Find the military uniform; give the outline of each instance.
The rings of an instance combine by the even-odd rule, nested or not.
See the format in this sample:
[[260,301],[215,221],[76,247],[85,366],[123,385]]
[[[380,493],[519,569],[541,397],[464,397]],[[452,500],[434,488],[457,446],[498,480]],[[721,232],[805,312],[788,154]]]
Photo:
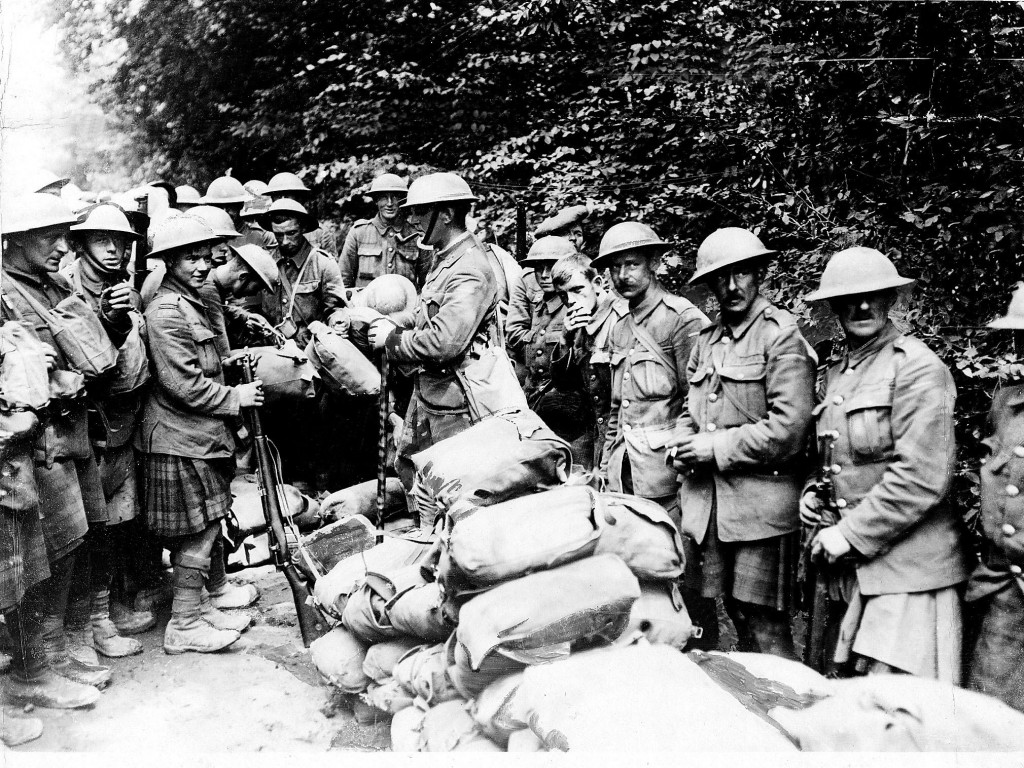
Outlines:
[[[708,318],[688,300],[669,293],[654,282],[640,303],[615,322],[609,335],[612,372],[612,394],[609,423],[603,453],[601,470],[611,491],[632,493],[655,500],[675,512],[677,484],[676,471],[665,464],[665,446],[674,433],[677,421],[683,412],[686,394],[686,367],[696,335],[709,324]],[[644,330],[657,345],[653,351],[642,339]]]
[[430,254],[417,246],[420,234],[401,219],[398,226],[384,222],[379,214],[371,219],[362,219],[355,222],[347,234],[339,260],[342,281],[347,288],[363,288],[377,277],[386,274],[398,274],[407,278],[420,290],[430,269]]
[[561,298],[555,293],[546,295],[542,294],[534,305],[529,327],[513,344],[513,350],[519,349],[527,371],[526,379],[523,388],[532,407],[536,407],[537,399],[551,386],[551,359],[553,351],[563,337],[566,307]]
[[688,407],[679,422],[680,434],[712,434],[715,461],[681,472],[679,496],[682,513],[681,529],[700,546],[698,582],[690,585],[705,597],[723,596],[779,610],[789,610],[793,586],[796,544],[793,534],[799,529],[798,501],[805,474],[801,460],[814,399],[814,358],[791,315],[758,296],[742,323],[735,330],[720,321],[701,332],[687,365]]
[[1024,382],[1002,385],[994,397],[990,414],[992,434],[983,441],[990,454],[981,461],[981,524],[985,539],[982,545],[982,560],[971,576],[965,600],[978,607],[981,614],[978,635],[969,658],[966,680],[967,687],[999,698],[1017,710],[1024,711],[1024,577],[1024,501],[1020,492],[1024,485]]
[[277,254],[280,281],[275,293],[263,292],[263,310],[272,325],[278,326],[289,316],[295,326],[294,339],[301,348],[311,340],[307,325],[316,320],[329,323],[334,312],[345,305],[344,290],[337,264],[324,252],[314,249],[308,242],[303,244],[298,253],[292,258]]
[[853,557],[829,566],[831,596],[845,610],[835,663],[854,661],[852,653],[865,658],[867,667],[879,663],[898,670],[960,684],[961,612],[957,586],[967,580],[969,560],[962,537],[962,523],[946,500],[955,460],[953,418],[955,390],[949,370],[920,340],[900,334],[890,321],[878,335],[859,348],[850,350],[826,370],[821,403],[814,409],[818,439],[836,432],[831,477],[840,518],[836,525],[853,548]]

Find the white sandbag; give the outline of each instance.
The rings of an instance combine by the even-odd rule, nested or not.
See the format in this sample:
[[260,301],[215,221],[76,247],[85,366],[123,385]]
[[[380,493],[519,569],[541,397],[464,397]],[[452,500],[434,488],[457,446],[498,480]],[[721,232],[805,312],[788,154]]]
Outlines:
[[431,552],[431,542],[389,536],[380,544],[363,552],[359,552],[340,561],[324,576],[317,580],[314,589],[314,599],[328,615],[340,619],[350,596],[363,585],[368,571],[384,573],[420,562]]
[[412,565],[381,572],[367,571],[363,584],[350,596],[342,615],[342,623],[358,637],[369,643],[374,643],[396,638],[401,634],[391,623],[388,607],[395,598],[416,587],[423,585],[426,581],[418,565]]
[[815,670],[799,662],[786,659],[771,654],[747,652],[710,652],[711,657],[721,656],[739,663],[756,677],[777,682],[787,686],[799,695],[820,696],[830,695],[834,688],[835,681],[828,679]]
[[375,644],[366,651],[363,667],[364,673],[375,682],[380,683],[392,677],[396,663],[411,650],[419,647],[419,643],[416,639],[403,637]]
[[443,614],[443,597],[440,585],[435,581],[416,587],[394,597],[386,607],[387,614],[394,629],[400,633],[420,640],[434,643],[443,642],[454,631],[454,626],[447,622]]
[[397,753],[405,753],[418,752],[421,738],[421,732],[426,711],[419,706],[415,704],[395,713],[392,720],[390,729],[391,741],[391,751]]
[[366,691],[359,695],[363,702],[382,713],[377,719],[382,720],[408,707],[412,706],[414,699],[397,681],[392,678],[380,683],[370,683]]
[[311,660],[326,682],[346,693],[358,693],[363,691],[371,681],[363,669],[367,646],[343,627],[336,627],[310,645]]
[[420,646],[409,651],[396,662],[393,671],[394,678],[411,694],[432,705],[457,698],[461,695],[452,682],[448,674],[448,654],[444,645],[440,644],[432,646]]
[[542,664],[568,658],[570,651],[569,643],[560,643],[526,651],[518,651],[513,659],[499,652],[488,653],[477,667],[473,667],[469,653],[466,648],[457,638],[457,634],[453,634],[445,645],[447,653],[447,674],[453,685],[460,695],[468,699],[474,698],[489,686],[499,679],[521,671],[529,664]]
[[528,728],[516,731],[508,737],[506,750],[507,752],[534,753],[546,751],[542,740],[530,729]]
[[936,681],[907,675],[871,675],[866,677],[831,681],[833,695],[803,710],[776,708],[770,715],[791,734],[805,751],[871,752],[912,751],[938,751],[954,753],[982,751],[1024,751],[1024,715],[995,698]]
[[350,341],[345,337],[337,334],[320,321],[313,321],[308,327],[311,338],[305,350],[307,356],[326,386],[332,390],[354,396],[374,396],[379,393],[381,381],[380,373],[371,361]]
[[689,657],[667,646],[643,644],[621,648],[599,649],[575,654],[565,661],[526,668],[516,696],[516,707],[521,707],[531,728],[548,749],[597,753],[614,752],[670,752],[677,754],[711,751],[794,752],[794,744],[761,717],[748,710],[700,669]]
[[420,737],[420,752],[446,752],[465,751],[500,752],[505,750],[492,742],[480,733],[468,711],[468,703],[461,700],[452,700],[433,707],[426,712],[423,722]]
[[548,571],[535,573],[500,585],[470,600],[461,608],[457,637],[468,651],[473,669],[478,670],[484,659],[493,651],[514,657],[515,652],[598,638],[610,643],[617,639],[626,627],[631,606],[640,595],[639,583],[622,560],[615,555],[603,554],[577,561]]
[[509,737],[514,733],[528,727],[528,723],[519,719],[520,714],[516,706],[515,696],[522,679],[522,672],[501,677],[490,684],[473,700],[470,712],[480,731],[497,744],[504,746],[509,743]]
[[671,584],[663,582],[641,582],[641,596],[632,606],[627,627],[622,634],[623,639],[632,638],[638,633],[643,635],[651,644],[663,644],[681,650],[685,647],[693,635],[694,627],[678,589]]
[[668,580],[675,579],[682,575],[685,560],[681,537],[675,524],[665,510],[655,502],[628,494],[602,493],[600,497],[602,504],[602,514],[596,517],[601,529],[595,553],[612,553],[622,558],[639,579]]
[[596,494],[588,488],[579,486],[561,488],[521,497],[475,511],[454,524],[447,544],[452,564],[464,575],[470,584],[484,586],[498,584],[536,571],[549,569],[593,554],[600,534],[595,518],[599,503]]

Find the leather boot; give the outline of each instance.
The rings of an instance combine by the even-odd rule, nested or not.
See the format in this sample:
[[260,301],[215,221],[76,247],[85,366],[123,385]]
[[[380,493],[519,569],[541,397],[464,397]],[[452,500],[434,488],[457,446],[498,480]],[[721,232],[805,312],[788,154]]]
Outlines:
[[158,585],[160,586],[147,587],[139,589],[136,595],[133,605],[136,612],[154,612],[161,607],[170,604],[173,599],[173,587],[169,585]]
[[201,612],[201,592],[203,584],[203,572],[196,568],[174,565],[175,583],[171,619],[166,628],[163,645],[166,653],[175,654],[191,651],[207,653],[219,651],[231,645],[239,639],[240,633],[236,631],[216,629],[203,620]]
[[[65,624],[69,606],[69,593],[76,574],[75,563],[78,553],[73,553],[50,566],[53,583],[49,603],[41,607],[41,616],[43,647],[48,665],[53,672],[76,683],[95,686],[101,689],[107,686],[111,680],[110,668],[78,659],[68,653],[68,638],[65,631]],[[83,609],[76,596],[75,611],[82,613]],[[72,612],[73,620],[80,622],[81,617]],[[88,608],[83,614],[88,623]]]
[[149,610],[141,611],[132,609],[111,597],[109,605],[109,615],[119,635],[126,636],[140,634],[154,628],[157,623],[157,617]]
[[40,737],[43,731],[42,721],[37,718],[20,716],[20,711],[4,708],[2,717],[0,717],[0,740],[8,747],[14,747],[34,740]]
[[211,562],[207,587],[214,607],[221,610],[244,608],[253,605],[259,598],[259,590],[252,584],[239,585],[233,585],[228,582],[224,557],[224,549],[222,540],[218,534],[211,555]]
[[6,621],[14,641],[12,668],[5,681],[6,702],[19,706],[29,705],[57,709],[75,709],[93,705],[100,697],[100,692],[93,686],[76,683],[58,675],[48,668],[43,645],[43,629],[41,619],[44,605],[49,602],[49,590],[45,582],[33,586],[28,590],[19,608],[6,613]]
[[240,633],[244,632],[252,625],[253,621],[251,617],[244,613],[223,613],[214,606],[205,588],[201,592],[201,615],[204,620],[216,629],[236,631]]
[[794,661],[800,661],[795,651],[789,618],[784,612],[764,607],[744,604],[744,612],[748,617],[751,633],[755,640],[757,652],[769,654]]
[[99,666],[100,662],[94,646],[93,629],[90,620],[90,600],[88,595],[78,594],[69,597],[68,606],[65,617],[65,631],[68,655],[77,661],[92,666]]
[[110,589],[103,589],[93,594],[92,599],[91,622],[94,648],[102,655],[111,658],[119,658],[138,654],[143,652],[142,643],[134,638],[122,637],[110,617]]

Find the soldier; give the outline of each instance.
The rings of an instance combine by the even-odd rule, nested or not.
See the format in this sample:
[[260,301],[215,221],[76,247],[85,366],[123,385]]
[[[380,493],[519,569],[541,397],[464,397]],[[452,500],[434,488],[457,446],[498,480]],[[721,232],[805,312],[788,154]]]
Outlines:
[[[464,389],[468,381],[458,374],[500,343],[497,313],[497,284],[488,256],[466,229],[465,220],[475,196],[462,178],[452,173],[434,173],[414,180],[403,208],[409,211],[409,224],[423,232],[423,243],[435,249],[434,263],[423,287],[413,329],[399,329],[392,320],[382,317],[373,320],[369,332],[370,342],[375,349],[385,349],[390,360],[415,369],[414,390],[397,449],[397,467],[407,487],[411,486],[411,455],[464,430],[482,415],[474,404],[477,391]],[[522,392],[501,390],[499,398],[522,402]]]
[[128,561],[129,525],[138,516],[139,506],[136,482],[136,458],[131,442],[142,400],[142,388],[149,379],[149,365],[144,342],[144,324],[139,309],[139,296],[131,291],[127,303],[111,304],[109,296],[124,294],[131,243],[139,239],[123,212],[110,204],[95,207],[84,221],[71,227],[72,239],[77,258],[62,273],[98,315],[129,321],[131,329],[118,353],[124,363],[111,376],[89,389],[89,434],[99,471],[107,513],[107,524],[94,532],[91,552],[92,577],[91,596],[91,623],[71,627],[81,660],[98,665],[97,653],[114,658],[142,653],[142,643],[125,635],[142,633],[156,625],[156,617],[149,611],[137,612],[112,601],[110,590],[117,564]]
[[371,219],[360,219],[353,224],[346,237],[339,261],[344,284],[348,288],[363,288],[375,278],[384,274],[399,274],[409,279],[420,291],[431,265],[430,253],[419,247],[420,232],[410,226],[400,206],[409,191],[405,180],[395,174],[385,173],[375,178],[370,185],[369,193],[379,212]]
[[578,252],[583,252],[585,242],[584,238],[583,223],[589,215],[589,208],[585,205],[576,205],[563,209],[556,214],[542,221],[534,232],[534,238],[539,239],[543,237],[552,236],[564,237],[572,243]]
[[[828,301],[845,333],[847,349],[825,372],[820,405],[815,410],[818,441],[830,445],[833,460],[828,472],[832,490],[827,500],[808,492],[801,498],[800,519],[814,531],[811,554],[828,560],[825,569],[830,601],[823,642],[810,638],[811,663],[847,674],[899,671],[959,684],[961,664],[961,608],[958,587],[968,578],[968,557],[962,542],[960,518],[946,500],[955,462],[954,413],[955,389],[949,369],[921,341],[898,332],[889,317],[899,287],[911,285],[878,250],[857,246],[832,255],[822,275],[819,289],[806,296],[805,301]],[[812,628],[822,617],[812,615]]]
[[24,188],[26,192],[48,194],[59,197],[61,196],[61,190],[70,183],[71,179],[65,176],[59,176],[48,170],[41,169],[30,175],[30,176]]
[[261,405],[263,398],[261,382],[230,387],[224,384],[223,365],[229,353],[219,299],[208,279],[211,245],[219,239],[200,219],[188,216],[167,221],[155,234],[153,254],[166,260],[166,275],[154,299],[145,310],[154,377],[135,438],[135,447],[142,452],[144,507],[149,528],[168,542],[174,567],[174,593],[171,617],[164,634],[164,648],[167,653],[214,652],[233,644],[251,621],[249,617],[221,614],[218,609],[252,604],[258,595],[253,587],[232,587],[227,583],[220,541],[220,520],[230,513],[235,440],[230,426],[243,408]]
[[244,308],[252,302],[260,303],[263,295],[273,294],[276,290],[280,277],[274,258],[264,250],[254,245],[243,245],[237,248],[228,245],[230,255],[226,263],[216,267],[210,272],[210,280],[216,288],[223,304],[227,333],[231,348],[238,349],[248,346],[256,346],[275,341],[277,335],[270,323],[261,315]]
[[180,185],[175,188],[176,203],[175,208],[182,212],[186,212],[198,205],[201,205],[199,192],[192,185]]
[[551,353],[551,375],[555,386],[562,390],[584,392],[592,413],[581,424],[589,433],[589,440],[573,450],[574,457],[587,471],[600,467],[611,407],[611,357],[608,338],[611,326],[626,313],[626,305],[599,285],[597,271],[586,256],[574,253],[556,262],[551,271],[552,284],[566,306],[563,334]]
[[254,179],[247,182],[242,186],[253,196],[244,204],[240,215],[243,221],[250,221],[265,230],[271,225],[265,220],[272,201],[268,193],[269,185],[262,181]]
[[[301,204],[308,209],[313,195],[312,190],[306,187],[300,178],[295,174],[287,172],[281,172],[271,178],[265,190],[261,193],[269,197],[272,202],[283,199],[290,199]],[[316,228],[305,235],[313,246],[327,253],[336,261],[338,260],[337,244],[333,232],[327,227],[319,224]]]
[[216,178],[208,187],[206,194],[201,200],[201,204],[214,206],[227,212],[231,219],[234,229],[241,234],[230,241],[230,245],[238,246],[246,244],[256,245],[273,254],[277,247],[277,242],[273,235],[252,222],[243,220],[241,214],[243,207],[252,197],[237,179],[227,176]]
[[706,599],[722,597],[740,640],[739,650],[770,653],[797,661],[790,628],[799,545],[799,496],[805,474],[802,459],[814,398],[815,358],[791,314],[774,306],[759,293],[768,257],[772,254],[753,233],[737,228],[724,228],[712,233],[698,248],[696,272],[689,282],[703,282],[716,294],[720,312],[718,321],[701,332],[687,365],[688,405],[668,446],[680,475],[681,530],[694,552],[687,560],[691,589]]
[[[983,441],[989,454],[981,460],[981,525],[984,535],[981,561],[972,573],[965,598],[978,615],[977,636],[969,649],[966,687],[997,697],[1016,710],[1024,711],[1024,574],[1024,547],[1021,542],[1024,529],[1024,504],[1020,500],[1024,461],[1024,383],[1019,378],[1000,383],[994,395],[989,418],[992,434]],[[988,327],[1018,331],[1024,329],[1024,284],[1018,284],[1006,315],[990,323]]]
[[[88,438],[88,415],[82,396],[85,378],[72,368],[54,337],[52,308],[73,296],[71,284],[56,272],[60,261],[69,251],[69,226],[77,222],[66,203],[56,196],[36,193],[15,198],[3,216],[4,257],[1,275],[3,319],[19,321],[47,347],[51,370],[51,405],[39,414],[42,424],[36,444],[34,476],[39,496],[39,510],[51,576],[28,595],[21,611],[14,659],[15,673],[8,691],[17,702],[56,707],[78,707],[97,699],[83,687],[103,687],[110,682],[110,668],[83,662],[68,653],[67,626],[89,622],[88,600],[76,600],[77,615],[68,615],[69,592],[88,598],[90,581],[87,536],[91,524],[95,529],[105,523],[107,514],[98,471]],[[123,341],[127,331],[115,318],[102,317],[104,327],[116,344]],[[128,287],[108,296],[111,311],[128,304]]]

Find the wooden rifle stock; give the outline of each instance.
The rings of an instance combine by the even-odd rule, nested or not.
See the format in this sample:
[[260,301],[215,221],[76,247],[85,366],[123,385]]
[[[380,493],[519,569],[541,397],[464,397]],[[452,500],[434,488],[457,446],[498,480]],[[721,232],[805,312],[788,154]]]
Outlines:
[[[278,481],[278,465],[271,451],[269,442],[263,430],[258,407],[246,408],[257,464],[257,476],[264,516],[268,526],[269,547],[276,568],[284,574],[292,593],[304,647],[308,647],[312,641],[324,635],[327,630],[326,621],[312,602],[310,590],[291,559],[280,501],[281,497]],[[248,356],[241,361],[241,378],[244,383],[252,383],[254,379],[254,359]]]
[[147,259],[149,250],[148,241],[149,218],[148,213],[148,194],[136,198],[138,206],[141,238],[136,241],[133,265],[134,274],[133,281],[133,286],[135,290],[141,293],[142,287],[148,273]]

